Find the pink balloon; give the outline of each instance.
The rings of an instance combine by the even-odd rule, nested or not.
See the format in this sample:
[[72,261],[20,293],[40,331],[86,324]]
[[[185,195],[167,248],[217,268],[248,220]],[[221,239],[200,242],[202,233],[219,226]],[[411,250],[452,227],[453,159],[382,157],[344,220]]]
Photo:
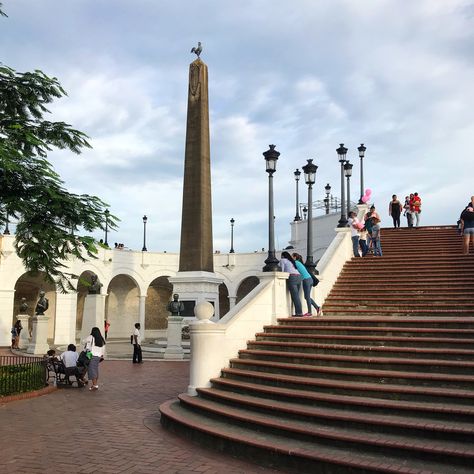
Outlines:
[[368,199],[369,201],[369,196],[365,195],[361,198],[361,199],[363,203],[367,203]]
[[369,188],[365,190],[365,194],[369,196],[370,196],[372,192],[371,189],[370,190]]

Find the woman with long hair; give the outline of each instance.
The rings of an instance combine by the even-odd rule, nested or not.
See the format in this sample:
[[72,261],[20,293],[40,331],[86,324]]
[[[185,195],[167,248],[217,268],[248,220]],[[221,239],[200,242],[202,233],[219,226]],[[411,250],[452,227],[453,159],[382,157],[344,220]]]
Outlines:
[[91,381],[92,379],[92,386],[88,389],[94,391],[99,389],[98,383],[99,373],[99,365],[100,361],[104,358],[105,352],[105,347],[106,343],[98,327],[93,327],[90,335],[86,338],[85,343],[85,351],[89,351],[93,354],[88,367],[88,376]]
[[302,279],[302,283],[304,296],[307,304],[308,312],[303,316],[312,316],[312,305],[317,310],[317,316],[323,315],[321,309],[317,304],[311,297],[311,292],[313,285],[313,279],[310,274],[308,270],[303,263],[303,259],[301,255],[297,253],[293,253],[292,256],[295,262],[296,267],[300,274]]
[[288,252],[285,251],[281,253],[280,266],[282,272],[286,272],[290,274],[288,279],[287,284],[295,310],[293,317],[299,317],[303,316],[302,311],[302,307],[300,298],[299,294],[301,285],[301,277],[296,267],[294,260]]

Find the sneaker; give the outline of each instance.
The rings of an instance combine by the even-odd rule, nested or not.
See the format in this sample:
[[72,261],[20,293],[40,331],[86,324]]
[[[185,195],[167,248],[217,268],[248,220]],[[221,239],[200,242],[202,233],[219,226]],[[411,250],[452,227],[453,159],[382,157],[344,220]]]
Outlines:
[[306,313],[302,316],[307,317],[312,317],[313,316],[312,313],[308,313],[310,312]]
[[92,385],[89,389],[90,391],[94,391],[99,389],[99,386],[97,385]]

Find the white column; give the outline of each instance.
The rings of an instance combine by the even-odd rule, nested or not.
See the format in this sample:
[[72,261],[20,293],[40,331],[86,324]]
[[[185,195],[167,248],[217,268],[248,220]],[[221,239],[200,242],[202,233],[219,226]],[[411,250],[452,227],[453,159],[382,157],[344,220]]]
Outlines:
[[229,309],[232,309],[236,304],[236,302],[237,296],[228,296],[229,302]]
[[105,303],[106,295],[100,294],[90,294],[86,296],[84,305],[83,318],[81,333],[81,341],[89,335],[93,327],[98,327],[103,334],[105,314]]
[[75,342],[77,303],[77,293],[65,293],[56,292],[56,313],[55,320],[54,343],[56,345],[67,345]]
[[139,298],[139,321],[141,328],[141,334],[143,334],[143,338],[144,338],[145,332],[145,315],[146,299],[147,295],[140,295]]
[[0,290],[0,346],[11,346],[11,332],[13,317],[14,302],[14,298],[15,290]]
[[32,340],[28,347],[27,352],[28,353],[37,355],[41,354],[45,354],[49,350],[49,346],[47,342],[48,330],[48,322],[50,318],[44,315],[40,315],[32,317],[33,325]]

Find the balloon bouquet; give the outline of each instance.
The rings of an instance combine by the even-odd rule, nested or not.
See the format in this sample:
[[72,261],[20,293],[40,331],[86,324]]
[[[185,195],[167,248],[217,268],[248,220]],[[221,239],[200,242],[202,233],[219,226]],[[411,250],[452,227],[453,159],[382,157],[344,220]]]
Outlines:
[[[364,194],[361,199],[361,201],[365,204],[370,200],[371,194],[371,189],[366,189]],[[364,227],[364,223],[359,222],[355,227],[360,230]]]

